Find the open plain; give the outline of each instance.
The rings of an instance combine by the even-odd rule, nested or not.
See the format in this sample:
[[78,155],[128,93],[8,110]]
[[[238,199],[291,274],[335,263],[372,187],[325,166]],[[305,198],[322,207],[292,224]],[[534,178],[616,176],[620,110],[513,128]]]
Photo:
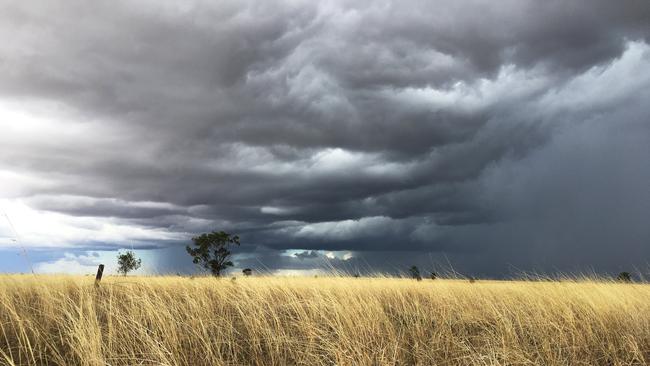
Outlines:
[[408,365],[644,365],[650,363],[650,285],[589,280],[575,281],[475,281],[443,279],[418,281],[402,278],[294,277],[203,278],[175,277],[106,277],[97,289],[91,277],[65,276],[2,275],[0,279],[0,365]]

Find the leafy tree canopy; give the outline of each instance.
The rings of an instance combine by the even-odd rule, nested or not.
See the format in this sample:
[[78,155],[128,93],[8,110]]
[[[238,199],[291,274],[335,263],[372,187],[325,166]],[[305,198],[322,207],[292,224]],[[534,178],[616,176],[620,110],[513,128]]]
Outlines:
[[128,272],[139,269],[141,265],[141,259],[137,258],[133,252],[134,251],[125,251],[127,252],[118,255],[118,272],[126,276]]
[[231,253],[228,247],[231,245],[240,245],[239,238],[237,235],[232,235],[223,231],[206,233],[192,238],[192,246],[187,245],[186,249],[188,253],[193,259],[193,263],[198,264],[211,272],[215,276],[220,276],[223,271],[228,267],[233,266],[233,262],[229,260]]

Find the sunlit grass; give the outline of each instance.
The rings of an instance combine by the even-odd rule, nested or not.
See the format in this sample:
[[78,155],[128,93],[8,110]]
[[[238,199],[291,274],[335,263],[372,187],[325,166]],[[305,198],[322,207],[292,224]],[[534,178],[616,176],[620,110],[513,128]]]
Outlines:
[[293,277],[257,277],[230,279],[171,277],[108,277],[95,289],[93,277],[0,275],[0,364],[117,365],[513,365],[612,365],[647,364],[650,360],[650,285],[592,281],[532,282],[478,281],[472,284],[465,280],[415,280],[387,278]]

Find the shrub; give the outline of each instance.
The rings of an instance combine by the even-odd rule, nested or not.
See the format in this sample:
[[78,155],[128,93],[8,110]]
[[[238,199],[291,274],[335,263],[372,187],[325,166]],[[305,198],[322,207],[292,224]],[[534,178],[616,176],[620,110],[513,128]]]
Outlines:
[[622,272],[617,276],[617,280],[620,282],[623,282],[628,283],[632,282],[632,277],[630,273],[628,272]]
[[418,280],[416,281],[421,281],[422,279],[420,272],[417,266],[413,265],[409,270],[410,273],[412,278]]

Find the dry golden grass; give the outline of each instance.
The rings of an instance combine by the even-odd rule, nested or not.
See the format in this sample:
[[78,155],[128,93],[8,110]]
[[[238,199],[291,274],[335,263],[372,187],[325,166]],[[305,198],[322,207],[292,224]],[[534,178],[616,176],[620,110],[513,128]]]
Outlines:
[[106,278],[99,290],[94,289],[92,277],[0,275],[0,364],[99,365],[617,365],[646,364],[650,362],[650,285],[597,282],[515,282],[444,280],[418,282],[406,279],[374,278],[284,278],[260,277],[229,279],[162,277]]

